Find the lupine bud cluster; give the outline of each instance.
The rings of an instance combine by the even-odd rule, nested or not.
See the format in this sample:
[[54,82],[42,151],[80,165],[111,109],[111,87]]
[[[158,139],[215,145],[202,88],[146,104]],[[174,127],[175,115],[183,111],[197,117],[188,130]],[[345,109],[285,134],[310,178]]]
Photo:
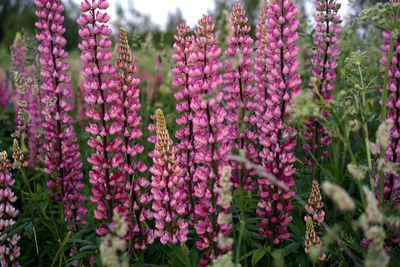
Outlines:
[[177,156],[167,129],[164,115],[161,109],[156,110],[156,125],[157,141],[155,147],[153,159],[154,165],[149,169],[153,175],[151,184],[152,188],[151,191],[154,200],[152,207],[154,212],[155,224],[156,229],[154,233],[160,240],[162,244],[172,243],[176,244],[177,242],[186,243],[188,231],[188,224],[181,216],[187,214],[187,195],[185,185],[185,180],[182,175],[182,171],[179,165],[179,157]]
[[[84,13],[76,20],[81,27],[79,34],[83,40],[78,46],[81,50],[82,73],[85,78],[84,87],[87,93],[85,100],[87,105],[86,116],[90,121],[85,130],[92,135],[88,141],[88,145],[96,151],[87,159],[93,166],[89,174],[90,182],[93,186],[91,201],[96,203],[95,218],[103,222],[107,220],[112,221],[113,209],[118,208],[118,212],[128,217],[129,196],[126,187],[126,176],[117,168],[125,161],[120,151],[123,141],[121,137],[123,126],[120,120],[120,114],[112,107],[121,105],[122,101],[118,86],[114,79],[115,68],[107,62],[112,58],[112,53],[109,49],[112,44],[108,36],[113,32],[106,24],[111,18],[104,10],[110,6],[106,0],[96,0],[90,1],[86,0],[79,3],[79,10]],[[96,230],[97,234],[102,235],[108,233],[108,227],[105,223]]]
[[[315,248],[313,249],[319,250],[321,247],[322,243],[320,239],[316,234],[314,228],[313,221],[311,217],[308,217],[306,221],[306,227],[305,246],[305,252],[307,253],[311,253],[311,249]],[[326,254],[320,251],[319,256],[319,260],[323,261],[324,260],[326,259]]]
[[[309,81],[309,86],[314,90],[318,90],[318,92],[313,92],[316,99],[319,99],[321,95],[325,101],[329,102],[332,98],[330,93],[334,88],[333,81],[336,77],[335,68],[339,65],[335,58],[340,55],[340,51],[337,47],[340,43],[339,33],[341,33],[340,18],[338,11],[341,5],[335,0],[317,0],[315,6],[317,13],[314,17],[316,34],[315,32],[313,55],[311,62],[313,67],[312,74],[317,80],[316,85]],[[306,129],[304,136],[310,142],[303,148],[313,154],[316,160],[321,161],[328,152],[325,148],[330,145],[330,138],[325,132],[321,124],[317,118],[309,118],[305,125]],[[305,157],[305,162],[311,166],[312,164],[311,157]],[[322,115],[327,116],[327,111],[323,110]]]
[[[243,8],[240,2],[235,2],[231,16],[232,33],[228,41],[229,46],[225,52],[227,59],[225,62],[226,68],[224,76],[224,88],[226,105],[225,107],[227,112],[226,121],[230,126],[229,137],[232,141],[232,146],[244,150],[247,159],[254,161],[258,161],[258,152],[255,146],[257,139],[257,135],[254,128],[257,122],[255,111],[259,105],[254,99],[256,88],[252,84],[254,77],[252,70],[253,62],[251,58],[253,54],[253,49],[249,46],[254,42],[248,34],[250,27],[247,23],[248,21]],[[233,176],[234,186],[242,189],[253,190],[251,174],[245,167],[232,161],[232,168],[235,170]]]
[[[324,221],[325,213],[322,209],[324,205],[322,201],[322,198],[319,187],[319,184],[317,180],[313,180],[311,194],[308,200],[308,204],[305,207],[306,211],[311,215],[312,215],[313,220],[318,222],[320,223]],[[308,214],[304,217],[306,222],[309,216]]]
[[7,153],[7,151],[0,152],[0,221],[0,241],[2,241],[2,245],[0,245],[0,262],[1,266],[20,266],[16,260],[20,254],[20,248],[16,245],[20,238],[20,236],[16,234],[7,237],[8,234],[2,232],[6,229],[16,223],[15,219],[18,215],[18,211],[13,205],[17,199],[12,190],[11,189],[15,182],[9,170],[11,164],[7,157]]
[[190,206],[189,208],[191,215],[193,215],[194,203],[192,191],[192,183],[197,164],[194,163],[195,148],[193,128],[193,119],[194,115],[192,105],[192,101],[199,96],[189,90],[189,72],[190,68],[188,64],[188,59],[192,51],[192,43],[194,39],[194,35],[190,34],[189,35],[190,27],[184,22],[177,26],[178,33],[174,35],[176,41],[174,45],[175,52],[172,57],[172,58],[176,63],[176,66],[171,70],[175,77],[172,85],[178,90],[174,95],[176,100],[180,101],[176,106],[177,111],[182,114],[176,119],[176,123],[183,127],[176,131],[175,136],[179,141],[176,146],[177,152],[181,157],[181,161],[180,165],[187,185],[187,190],[190,202]]
[[[384,141],[383,134],[377,134],[377,139],[378,137],[383,146],[381,147],[386,147],[385,154],[385,160],[400,164],[400,157],[398,151],[400,148],[400,98],[399,94],[400,90],[400,35],[396,36],[393,36],[394,40],[394,44],[392,54],[389,65],[387,90],[388,88],[387,111],[387,121],[392,121],[389,138],[385,143]],[[393,173],[385,173],[384,196],[385,201],[394,201],[396,206],[400,206],[400,197],[399,199],[400,191],[400,174],[397,170],[397,174]],[[381,64],[385,69],[388,58],[388,54],[390,46],[390,41],[392,37],[392,32],[386,29],[382,34],[385,41],[381,48],[385,54],[380,61]]]
[[[204,250],[211,247],[212,251],[210,257],[213,258],[218,254],[217,242],[218,232],[229,232],[232,225],[217,225],[217,214],[220,212],[217,207],[217,196],[216,191],[219,183],[219,179],[222,169],[226,164],[226,155],[230,150],[229,139],[228,141],[229,128],[225,123],[226,110],[220,105],[224,95],[219,88],[222,82],[222,76],[217,72],[223,67],[219,59],[221,50],[216,44],[216,34],[213,32],[214,24],[209,16],[204,15],[199,21],[199,27],[195,29],[196,38],[193,42],[193,51],[188,58],[188,62],[191,66],[189,73],[189,92],[199,97],[193,98],[192,106],[194,113],[193,124],[195,145],[196,143],[194,160],[197,166],[193,181],[193,196],[196,198],[194,212],[198,220],[194,227],[200,239],[195,243],[200,250]],[[206,264],[206,258],[202,264]]]
[[65,212],[65,221],[78,222],[84,222],[82,215],[86,213],[87,209],[81,205],[85,198],[83,194],[79,193],[79,189],[83,188],[84,184],[80,181],[83,175],[80,171],[82,164],[79,160],[80,154],[78,150],[77,138],[73,126],[74,120],[68,113],[74,108],[69,102],[69,98],[73,95],[70,86],[71,77],[66,73],[71,69],[67,62],[63,62],[68,54],[63,48],[66,43],[66,39],[62,36],[65,31],[63,24],[64,18],[61,13],[65,9],[59,0],[34,0],[37,7],[36,16],[39,18],[35,25],[39,30],[36,37],[40,42],[38,50],[41,54],[40,62],[42,66],[41,74],[43,81],[41,86],[43,94],[42,102],[46,105],[43,110],[45,131],[44,135],[47,141],[44,146],[47,151],[45,158],[46,172],[52,175],[52,178],[47,182],[47,186],[53,190],[52,195],[56,200],[63,201]]
[[148,229],[143,229],[142,222],[147,218],[151,218],[151,212],[142,206],[146,204],[151,200],[149,193],[142,193],[141,189],[146,189],[150,183],[142,176],[136,177],[148,168],[142,161],[135,162],[134,158],[138,156],[143,152],[144,147],[136,141],[142,136],[142,132],[138,127],[141,121],[141,117],[137,114],[140,107],[139,98],[139,90],[138,86],[140,82],[136,75],[138,69],[134,64],[134,59],[130,50],[125,30],[120,28],[119,48],[118,59],[116,63],[117,71],[115,74],[115,79],[118,84],[117,89],[119,100],[114,102],[110,109],[111,118],[118,120],[112,124],[116,126],[120,129],[121,137],[117,136],[113,141],[120,143],[122,137],[121,151],[123,157],[118,156],[118,164],[115,164],[119,171],[126,175],[126,188],[130,196],[128,201],[129,205],[127,214],[124,214],[130,226],[128,232],[129,241],[134,238],[130,232],[139,233],[135,242],[136,249],[140,247],[145,248],[144,237],[151,234]]
[[[298,38],[296,30],[299,22],[295,18],[297,10],[292,0],[272,0],[268,9],[268,17],[266,21],[267,33],[265,39],[267,43],[266,52],[269,56],[266,60],[267,77],[269,85],[266,111],[262,118],[263,122],[259,139],[263,149],[260,153],[265,170],[273,174],[290,189],[294,184],[292,176],[295,171],[293,164],[296,158],[292,150],[296,144],[295,140],[296,130],[287,125],[291,115],[288,111],[290,107],[289,102],[297,95],[301,81],[297,69],[299,63],[296,57],[299,49],[295,43]],[[290,199],[294,193],[285,191],[272,185],[270,181],[264,178],[259,178],[258,182],[260,186],[259,194],[261,199],[258,205],[257,214],[263,218],[259,226],[259,232],[266,238],[271,238],[276,245],[282,239],[286,239],[290,236],[285,228],[292,219],[287,212],[293,209]]]

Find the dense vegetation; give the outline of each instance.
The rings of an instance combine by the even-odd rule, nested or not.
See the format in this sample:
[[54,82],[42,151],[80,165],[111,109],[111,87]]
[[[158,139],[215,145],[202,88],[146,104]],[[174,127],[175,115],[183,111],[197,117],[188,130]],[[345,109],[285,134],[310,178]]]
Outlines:
[[198,25],[192,29],[184,22],[180,10],[170,16],[166,30],[161,30],[131,5],[117,7],[118,19],[108,12],[108,0],[83,0],[77,8],[72,1],[50,0],[20,1],[7,0],[0,4],[0,258],[1,266],[285,266],[333,265],[398,266],[400,231],[400,27],[398,2],[354,1],[355,14],[342,21],[339,0],[314,0],[313,22],[308,21],[304,1],[274,0],[233,2],[218,0],[212,13],[199,18]]

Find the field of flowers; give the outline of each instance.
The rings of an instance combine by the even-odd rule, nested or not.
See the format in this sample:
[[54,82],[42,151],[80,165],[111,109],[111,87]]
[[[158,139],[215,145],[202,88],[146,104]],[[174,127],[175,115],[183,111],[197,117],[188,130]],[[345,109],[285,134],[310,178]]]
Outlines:
[[260,0],[257,24],[252,30],[241,1],[235,3],[222,20],[216,22],[208,15],[203,15],[192,30],[184,21],[176,28],[173,47],[154,47],[151,35],[140,41],[123,28],[115,29],[107,0],[81,0],[78,20],[80,41],[77,48],[70,53],[65,50],[64,6],[62,0],[34,0],[35,36],[18,32],[10,49],[11,64],[0,63],[0,266],[221,266],[400,266],[400,2],[393,0],[365,8],[361,13],[344,23],[338,14],[341,0],[314,0],[314,22],[307,27],[293,0]]

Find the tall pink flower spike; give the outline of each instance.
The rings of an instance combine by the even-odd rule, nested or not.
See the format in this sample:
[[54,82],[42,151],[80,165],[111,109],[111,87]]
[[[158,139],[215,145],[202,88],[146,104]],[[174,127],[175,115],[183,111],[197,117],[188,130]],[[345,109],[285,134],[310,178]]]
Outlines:
[[[227,114],[226,118],[228,125],[230,125],[229,137],[232,141],[232,146],[244,151],[246,158],[254,162],[258,162],[258,152],[256,146],[258,140],[256,130],[257,117],[255,113],[259,104],[254,99],[256,92],[256,88],[252,84],[254,77],[252,70],[253,64],[252,56],[254,52],[250,46],[254,41],[248,34],[250,27],[244,10],[240,2],[235,2],[233,8],[231,15],[231,35],[227,42],[229,46],[225,52],[227,58],[225,61],[226,68],[224,76],[224,88]],[[254,171],[248,170],[242,165],[235,162],[230,162],[233,170],[232,179],[234,186],[240,188],[241,196],[243,196],[243,190],[254,191],[252,175],[255,175]],[[244,216],[244,206],[242,209],[242,216]]]
[[192,93],[189,89],[189,73],[190,67],[188,64],[188,59],[193,49],[192,43],[194,39],[193,35],[189,34],[190,28],[184,21],[177,28],[178,33],[174,35],[176,41],[174,45],[175,52],[172,57],[176,64],[172,71],[175,78],[173,82],[173,85],[177,90],[174,95],[176,100],[180,101],[176,106],[177,111],[182,114],[176,119],[176,123],[183,127],[176,131],[175,136],[180,141],[176,145],[177,152],[180,156],[180,166],[182,169],[183,175],[186,181],[187,189],[187,193],[189,197],[189,210],[192,218],[194,215],[193,180],[196,169],[196,165],[194,161],[195,146],[193,128],[193,120],[194,114],[192,105],[192,101],[199,96]]
[[192,104],[194,115],[193,121],[195,148],[195,152],[194,161],[197,166],[194,176],[193,183],[193,196],[196,198],[194,210],[197,221],[194,227],[200,239],[195,243],[200,250],[204,250],[211,247],[211,254],[206,255],[199,264],[205,265],[209,259],[219,254],[219,249],[223,252],[217,245],[219,233],[229,234],[232,224],[217,224],[217,215],[224,210],[218,210],[217,203],[217,190],[222,169],[227,164],[226,157],[230,151],[229,138],[228,140],[229,128],[225,123],[226,111],[221,105],[223,94],[219,88],[222,82],[222,77],[218,72],[222,68],[222,64],[219,59],[221,50],[216,44],[216,34],[213,32],[214,24],[209,16],[204,15],[199,21],[199,27],[195,29],[196,38],[193,42],[193,52],[189,55],[188,63],[191,67],[189,71],[189,92],[197,97],[192,97]]
[[[299,49],[295,43],[298,38],[297,30],[298,22],[295,17],[297,10],[292,0],[271,0],[268,9],[268,17],[266,21],[267,33],[265,39],[268,44],[265,51],[269,56],[266,60],[266,64],[268,83],[268,97],[266,101],[266,111],[262,118],[263,122],[259,139],[263,149],[260,153],[265,170],[273,174],[290,189],[295,184],[292,176],[295,171],[293,164],[296,159],[292,150],[296,143],[294,139],[297,131],[288,125],[290,118],[288,111],[290,107],[290,100],[299,92],[300,78],[297,68],[299,63],[296,58]],[[281,239],[285,239],[289,237],[286,227],[293,218],[287,214],[293,207],[290,199],[295,193],[284,191],[274,186],[266,178],[259,178],[258,182],[260,187],[259,192],[261,199],[258,204],[257,214],[262,217],[259,227],[259,233],[265,238],[272,239],[274,244],[279,244]]]
[[[125,161],[121,158],[117,168],[126,176],[126,188],[129,193],[128,209],[129,211],[126,218],[130,225],[127,236],[130,242],[135,241],[135,249],[146,249],[145,240],[147,236],[149,243],[153,240],[152,232],[149,228],[144,228],[143,222],[147,219],[152,219],[152,212],[143,206],[148,204],[152,198],[148,192],[142,193],[142,188],[144,192],[151,183],[139,174],[147,170],[147,166],[141,161],[136,162],[135,158],[143,152],[144,148],[137,140],[141,138],[142,132],[138,127],[142,118],[137,114],[140,108],[139,97],[139,90],[138,86],[140,81],[137,77],[137,68],[134,63],[134,59],[130,50],[125,29],[121,28],[119,41],[120,45],[116,65],[118,72],[115,73],[115,78],[118,84],[117,88],[119,89],[118,94],[122,98],[111,107],[110,111],[113,115],[112,118],[119,119],[119,123],[122,128],[123,142],[120,147]],[[137,236],[132,235],[137,232]]]
[[12,190],[12,186],[13,186],[15,182],[10,171],[11,163],[7,157],[7,153],[7,151],[0,152],[0,202],[1,200],[0,209],[0,240],[3,243],[0,247],[0,262],[1,266],[9,266],[16,267],[21,265],[15,260],[20,256],[20,249],[17,245],[17,243],[20,239],[20,236],[16,234],[8,237],[6,241],[3,240],[7,237],[7,233],[1,233],[7,228],[15,224],[15,219],[18,215],[18,211],[13,204],[17,199]]
[[67,41],[62,36],[66,29],[62,25],[64,18],[61,14],[64,8],[60,0],[35,0],[35,4],[38,8],[36,12],[38,19],[35,25],[39,30],[36,37],[40,42],[38,50],[41,54],[40,62],[42,66],[41,74],[43,81],[41,87],[44,106],[43,112],[44,118],[43,126],[45,130],[44,134],[46,141],[44,147],[47,152],[45,158],[45,171],[53,176],[47,183],[47,187],[52,188],[52,197],[64,203],[64,217],[65,221],[85,223],[82,216],[88,211],[82,204],[86,197],[78,191],[83,188],[84,184],[80,181],[83,175],[80,171],[82,164],[79,159],[80,155],[78,151],[78,147],[76,135],[73,127],[74,119],[68,114],[74,107],[69,103],[72,96],[70,85],[71,77],[66,73],[71,69],[67,62],[63,62],[68,54],[63,48]]
[[[256,110],[256,114],[258,117],[262,117],[266,110],[266,100],[268,97],[268,84],[267,73],[266,60],[268,56],[267,53],[267,43],[265,38],[267,33],[266,21],[268,17],[267,13],[269,4],[268,5],[268,0],[263,0],[260,7],[260,11],[258,19],[258,23],[256,26],[256,53],[254,69],[255,69],[255,82],[256,92],[255,99],[258,103],[258,107]],[[261,134],[261,129],[263,125],[263,120],[257,120],[257,132]]]
[[109,49],[112,44],[108,37],[113,31],[105,24],[110,20],[110,16],[102,10],[108,9],[109,3],[105,0],[94,0],[90,2],[86,0],[79,5],[80,11],[84,13],[76,20],[81,27],[79,34],[83,40],[78,46],[82,51],[81,55],[82,65],[82,73],[85,78],[84,87],[87,93],[84,100],[88,106],[86,112],[89,122],[85,130],[92,135],[88,141],[88,145],[96,151],[87,159],[93,166],[89,174],[89,181],[93,185],[91,201],[97,204],[94,214],[96,219],[103,223],[97,230],[97,234],[102,235],[106,234],[109,230],[106,222],[112,221],[113,210],[117,209],[125,218],[129,216],[128,203],[129,195],[126,189],[126,176],[120,170],[125,158],[120,150],[123,143],[122,135],[123,127],[120,116],[122,101],[117,82],[114,80],[115,68],[107,62],[112,58],[112,53]]
[[172,243],[175,244],[178,242],[185,243],[187,239],[188,229],[188,223],[183,219],[183,215],[187,214],[187,195],[185,185],[185,180],[182,175],[182,171],[179,165],[179,156],[176,155],[175,149],[169,136],[164,115],[161,109],[156,110],[156,127],[157,141],[155,147],[153,159],[154,165],[149,169],[153,175],[151,184],[152,188],[151,191],[154,200],[152,207],[154,214],[156,230],[154,232],[157,237],[159,237],[162,244]]
[[[340,16],[337,14],[340,7],[336,0],[318,0],[315,6],[317,13],[314,18],[316,34],[315,32],[313,55],[311,62],[313,67],[312,72],[313,76],[317,78],[317,84],[313,85],[309,80],[309,86],[315,86],[319,93],[328,103],[332,98],[330,91],[334,90],[333,82],[336,77],[335,68],[339,65],[335,58],[340,55],[340,51],[337,47],[340,43],[339,34],[341,33],[340,20]],[[331,143],[329,136],[325,132],[323,127],[317,118],[309,118],[305,126],[306,130],[304,134],[305,139],[310,142],[304,146],[305,150],[313,154],[317,161],[321,160],[329,153],[326,149]],[[318,177],[317,167],[314,163],[313,178]],[[313,165],[311,158],[309,156],[304,159],[307,164]],[[324,110],[321,115],[326,116],[328,111]],[[319,97],[314,91],[314,96],[319,100]]]

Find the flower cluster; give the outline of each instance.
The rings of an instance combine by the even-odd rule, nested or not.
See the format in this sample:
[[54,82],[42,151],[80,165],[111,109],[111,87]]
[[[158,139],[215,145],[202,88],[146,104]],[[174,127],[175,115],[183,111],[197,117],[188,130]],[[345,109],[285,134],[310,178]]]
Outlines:
[[64,18],[61,14],[64,8],[60,1],[40,0],[34,0],[37,7],[36,16],[39,18],[35,25],[39,30],[36,37],[40,42],[38,50],[41,54],[40,62],[42,66],[41,74],[43,81],[41,86],[43,94],[42,100],[45,105],[43,112],[46,144],[44,146],[47,152],[45,158],[46,172],[52,175],[52,178],[48,181],[47,186],[53,189],[52,195],[56,200],[63,201],[65,211],[65,221],[78,222],[84,222],[82,215],[88,211],[82,204],[85,199],[84,195],[78,192],[85,185],[80,181],[83,175],[80,171],[82,164],[79,160],[80,154],[78,150],[77,138],[73,127],[74,119],[68,114],[73,108],[68,99],[73,95],[70,86],[71,77],[66,73],[71,69],[67,62],[63,62],[68,54],[63,48],[66,43],[66,39],[62,36],[65,31],[63,24]]
[[[263,148],[260,154],[265,171],[273,174],[290,189],[294,184],[292,176],[295,171],[293,164],[296,159],[292,150],[296,143],[294,139],[296,131],[287,124],[290,117],[290,100],[297,95],[301,81],[297,69],[299,63],[296,57],[299,49],[295,43],[298,38],[296,30],[299,22],[295,18],[297,10],[292,0],[271,0],[268,9],[266,22],[267,34],[265,39],[268,44],[266,48],[266,54],[269,55],[266,61],[268,88],[266,104],[266,111],[260,119],[262,120],[259,141]],[[284,191],[272,185],[270,181],[264,178],[259,178],[258,182],[260,186],[259,193],[261,199],[258,204],[257,215],[263,217],[259,226],[259,232],[266,238],[271,238],[276,245],[282,239],[286,239],[290,236],[285,227],[292,219],[287,212],[293,209],[290,199],[294,193]]]
[[8,85],[8,77],[4,75],[4,74],[1,68],[0,69],[0,109],[4,109],[8,106],[10,98],[9,90]]
[[[121,145],[121,152],[125,158],[121,158],[118,153],[118,164],[113,165],[121,172],[126,175],[126,188],[130,195],[128,213],[124,214],[130,223],[129,234],[131,231],[138,234],[138,238],[135,243],[136,248],[140,247],[145,248],[145,236],[151,234],[148,229],[144,229],[142,223],[146,218],[151,219],[151,212],[143,207],[146,204],[151,200],[149,193],[142,193],[141,188],[146,189],[150,183],[143,177],[138,174],[146,171],[147,167],[142,161],[136,162],[134,159],[143,152],[144,147],[136,141],[142,136],[142,132],[138,127],[141,121],[138,111],[140,107],[139,98],[139,90],[138,86],[140,81],[136,76],[137,68],[134,64],[134,59],[130,50],[125,29],[120,28],[120,31],[118,59],[116,63],[117,72],[115,74],[115,79],[118,84],[116,88],[117,89],[115,97],[119,97],[119,101],[114,101],[110,109],[110,114],[112,119],[120,120],[113,122],[112,127],[122,129],[117,133],[121,133],[123,137],[123,141]],[[121,137],[117,136],[113,141],[121,144]],[[134,237],[128,234],[130,241]],[[135,222],[131,219],[135,216]]]
[[[224,51],[227,58],[225,62],[226,67],[224,75],[224,98],[226,102],[225,108],[227,112],[226,121],[230,126],[229,137],[232,141],[232,146],[244,150],[247,159],[254,161],[258,161],[258,152],[255,146],[257,139],[257,135],[254,128],[257,122],[255,111],[259,104],[253,99],[257,89],[252,84],[254,77],[252,70],[253,64],[252,56],[254,52],[250,46],[253,42],[252,38],[248,35],[250,28],[245,12],[240,2],[235,2],[231,16],[232,33],[228,41],[229,47]],[[234,182],[234,187],[240,187],[240,189],[253,190],[251,172],[244,169],[245,167],[235,162],[230,162],[234,171],[232,178]]]
[[172,85],[178,90],[174,95],[176,100],[180,101],[176,106],[177,111],[182,114],[176,119],[176,123],[183,127],[176,131],[175,136],[180,141],[176,144],[177,152],[181,157],[180,167],[181,167],[183,175],[187,184],[187,188],[190,204],[189,208],[191,215],[193,215],[194,203],[192,191],[192,183],[196,167],[194,160],[195,146],[193,128],[193,115],[194,117],[192,102],[198,95],[190,91],[189,90],[189,70],[188,59],[192,51],[192,43],[195,37],[190,33],[190,27],[184,22],[177,26],[178,33],[174,35],[176,41],[174,45],[175,52],[172,57],[172,58],[176,63],[176,66],[171,70],[175,77]]
[[[319,184],[317,180],[313,180],[311,194],[308,200],[308,204],[304,207],[310,215],[311,214],[314,221],[318,221],[319,223],[323,222],[325,216],[325,212],[322,209],[324,205],[322,201],[322,198],[319,187]],[[309,216],[308,214],[304,217],[306,222]]]
[[[322,244],[321,240],[320,239],[316,234],[314,228],[313,221],[311,217],[308,217],[306,221],[306,227],[305,246],[305,252],[307,253],[311,253],[311,250],[314,249],[319,250]],[[326,254],[320,251],[319,256],[319,260],[321,260],[322,261],[326,259]]]
[[[107,62],[112,58],[112,53],[109,49],[112,44],[108,36],[113,32],[106,24],[110,19],[109,15],[102,11],[108,8],[109,4],[106,0],[94,0],[90,2],[86,0],[79,5],[80,11],[84,13],[76,20],[81,27],[79,34],[83,40],[78,46],[82,51],[81,55],[82,65],[82,73],[85,78],[84,87],[86,91],[85,101],[87,105],[86,116],[90,121],[85,130],[92,135],[88,141],[88,145],[96,151],[87,159],[93,166],[89,174],[90,182],[93,186],[91,201],[98,203],[94,212],[95,218],[102,221],[111,219],[115,208],[125,217],[129,216],[128,202],[129,196],[126,189],[126,176],[119,170],[125,159],[120,151],[124,140],[120,136],[124,127],[120,120],[120,109],[115,109],[114,106],[120,107],[122,101],[118,86],[114,78],[115,68]],[[97,229],[97,234],[102,235],[108,233],[108,227],[105,223]]]
[[[267,30],[266,21],[268,17],[268,9],[269,5],[268,0],[263,0],[260,7],[260,11],[258,19],[258,23],[256,26],[256,54],[254,67],[255,71],[255,83],[256,91],[255,98],[258,103],[258,107],[256,110],[256,116],[261,117],[265,112],[266,104],[266,100],[268,97],[268,84],[266,64],[266,60],[268,56],[267,51],[267,43],[265,38],[267,34]],[[262,120],[257,120],[257,130],[259,133],[263,123]]]
[[[336,77],[335,68],[339,65],[335,58],[341,53],[337,47],[340,43],[339,35],[341,31],[340,22],[340,17],[338,11],[341,5],[335,0],[317,0],[315,6],[317,13],[314,18],[315,22],[315,31],[313,55],[311,62],[313,67],[312,74],[318,81],[314,85],[311,80],[308,85],[319,92],[314,92],[315,99],[322,97],[325,101],[329,101],[333,98],[330,93],[334,88],[333,81]],[[315,158],[319,161],[328,153],[325,147],[330,145],[330,139],[323,127],[317,118],[309,118],[305,126],[306,130],[304,135],[305,139],[309,141],[303,148],[313,154]],[[305,157],[305,162],[311,166],[312,164],[311,157]],[[327,111],[323,110],[322,115],[327,116]]]
[[37,135],[37,131],[41,129],[42,125],[41,110],[41,100],[39,94],[39,87],[34,77],[35,68],[28,68],[27,63],[27,48],[25,42],[25,38],[22,37],[20,33],[17,33],[14,40],[11,50],[14,73],[12,78],[15,86],[13,94],[14,108],[16,114],[15,119],[17,126],[14,136],[22,139],[27,140],[29,148],[29,162],[31,167],[35,167],[38,160],[43,161],[43,151],[41,139]]
[[[194,227],[200,239],[195,243],[200,250],[204,250],[211,247],[212,251],[210,257],[214,258],[218,253],[217,241],[219,232],[225,233],[230,232],[231,224],[225,225],[217,225],[217,216],[220,211],[217,209],[217,199],[216,190],[219,183],[219,175],[226,164],[226,156],[230,149],[228,137],[229,132],[229,128],[225,123],[226,112],[221,103],[223,98],[223,94],[219,87],[222,82],[222,76],[218,73],[222,66],[219,58],[221,50],[216,44],[216,34],[213,32],[214,24],[209,16],[205,15],[199,21],[199,26],[195,30],[196,37],[193,42],[193,50],[188,59],[188,63],[191,67],[189,71],[189,89],[190,93],[198,96],[193,98],[192,104],[194,116],[193,121],[195,148],[194,162],[198,165],[197,166],[193,181],[193,196],[196,198],[194,212],[198,220]],[[201,263],[206,264],[207,259]]]
[[9,237],[7,233],[2,233],[5,229],[16,223],[15,219],[18,214],[18,210],[12,205],[17,199],[12,190],[11,189],[15,182],[9,170],[11,164],[7,157],[7,153],[8,152],[4,151],[0,153],[0,221],[0,240],[3,243],[0,247],[0,260],[1,266],[20,266],[15,260],[19,257],[20,253],[20,248],[16,245],[20,238],[16,233]]
[[182,175],[182,171],[179,165],[179,159],[173,146],[167,130],[164,114],[160,108],[156,112],[156,129],[157,139],[154,152],[153,160],[154,164],[150,169],[152,174],[151,191],[154,200],[152,207],[154,214],[156,230],[154,232],[157,237],[159,237],[162,244],[166,244],[169,242],[175,244],[178,242],[185,243],[187,239],[188,229],[188,224],[181,216],[187,214],[187,196],[184,177]]
[[[386,122],[391,121],[390,128],[385,130],[384,127],[377,135],[377,144],[386,149],[385,152],[385,161],[389,161],[398,164],[400,163],[400,158],[397,151],[400,149],[400,107],[397,105],[400,99],[399,95],[400,87],[400,35],[396,36],[393,36],[394,40],[394,44],[392,52],[392,57],[389,62],[388,81],[387,87],[388,91]],[[384,197],[385,201],[395,201],[396,206],[400,206],[400,192],[399,188],[400,180],[400,172],[397,170],[397,174],[391,173],[385,173],[384,190]],[[387,30],[382,33],[385,42],[381,47],[385,55],[381,58],[380,62],[383,67],[385,67],[387,62],[390,45],[390,41],[392,37],[392,31]]]

